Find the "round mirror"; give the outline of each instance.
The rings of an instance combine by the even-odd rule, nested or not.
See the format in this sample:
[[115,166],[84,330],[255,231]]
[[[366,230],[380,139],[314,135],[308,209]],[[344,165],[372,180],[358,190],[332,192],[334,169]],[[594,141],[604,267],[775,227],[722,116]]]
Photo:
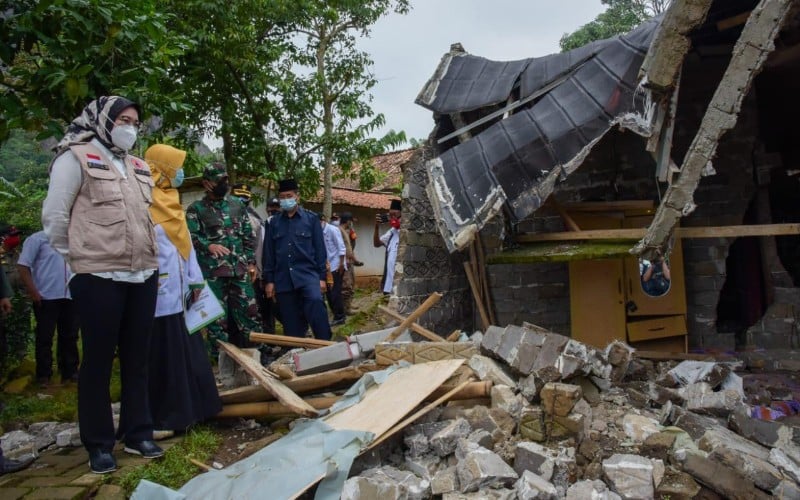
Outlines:
[[639,263],[640,275],[640,280],[643,291],[648,295],[654,297],[659,297],[665,295],[670,290],[671,278],[670,269],[668,259],[665,259],[660,253],[652,260],[640,259]]

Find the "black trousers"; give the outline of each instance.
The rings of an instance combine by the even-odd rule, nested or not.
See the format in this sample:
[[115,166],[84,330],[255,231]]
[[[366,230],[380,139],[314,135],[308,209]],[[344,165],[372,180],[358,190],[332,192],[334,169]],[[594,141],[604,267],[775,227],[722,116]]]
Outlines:
[[264,288],[264,284],[261,279],[257,279],[254,283],[254,289],[256,301],[261,319],[262,331],[264,333],[275,334],[275,314],[277,307],[275,303],[272,299],[267,299]]
[[333,286],[326,292],[327,300],[333,314],[334,321],[345,319],[345,315],[344,304],[342,294],[342,287],[344,275],[338,271],[332,272],[333,280]]
[[50,378],[52,374],[53,357],[52,352],[53,336],[57,329],[57,362],[62,381],[67,380],[78,372],[79,353],[77,345],[79,328],[77,315],[72,299],[55,299],[53,300],[42,300],[37,306],[34,302],[33,309],[36,320],[36,340],[35,344],[36,374],[37,378]]
[[111,453],[116,441],[113,424],[109,386],[115,350],[120,360],[122,393],[119,434],[129,443],[152,439],[152,423],[148,397],[148,366],[149,338],[154,318],[157,292],[157,271],[143,283],[118,282],[88,274],[78,274],[71,279],[70,288],[80,321],[83,356],[79,374],[78,397],[79,426],[82,441],[87,450],[99,448]]

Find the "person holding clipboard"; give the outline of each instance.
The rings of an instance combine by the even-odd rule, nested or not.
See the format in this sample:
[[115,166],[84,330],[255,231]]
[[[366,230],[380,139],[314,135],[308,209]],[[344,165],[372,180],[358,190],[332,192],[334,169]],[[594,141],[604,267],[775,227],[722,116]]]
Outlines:
[[158,246],[159,279],[155,319],[151,335],[149,365],[149,398],[154,427],[154,439],[164,438],[215,415],[221,410],[221,404],[202,335],[186,327],[185,309],[198,299],[206,286],[192,243],[177,189],[183,181],[183,164],[187,152],[162,144],[155,144],[146,151],[145,159],[150,166],[154,183],[150,212],[154,223]]

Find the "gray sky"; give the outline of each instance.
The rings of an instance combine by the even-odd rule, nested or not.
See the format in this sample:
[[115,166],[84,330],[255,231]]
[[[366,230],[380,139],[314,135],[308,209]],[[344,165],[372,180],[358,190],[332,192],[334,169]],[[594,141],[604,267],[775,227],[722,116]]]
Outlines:
[[605,8],[598,0],[412,0],[412,11],[404,16],[393,14],[382,19],[374,26],[371,38],[362,41],[359,47],[371,54],[378,83],[373,89],[373,110],[386,116],[387,129],[404,130],[409,138],[426,138],[433,126],[432,113],[414,103],[417,94],[437,66],[443,54],[448,51],[451,43],[460,42],[469,53],[495,60],[511,60],[548,55],[559,51],[558,41],[564,33],[572,31],[595,18]]

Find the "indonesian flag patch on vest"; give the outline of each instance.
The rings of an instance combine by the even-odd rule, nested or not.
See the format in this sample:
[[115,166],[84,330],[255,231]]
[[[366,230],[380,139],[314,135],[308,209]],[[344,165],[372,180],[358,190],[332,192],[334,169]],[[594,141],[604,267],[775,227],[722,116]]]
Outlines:
[[109,167],[105,164],[100,156],[92,153],[87,153],[86,155],[88,168],[93,168],[105,170],[109,170]]

